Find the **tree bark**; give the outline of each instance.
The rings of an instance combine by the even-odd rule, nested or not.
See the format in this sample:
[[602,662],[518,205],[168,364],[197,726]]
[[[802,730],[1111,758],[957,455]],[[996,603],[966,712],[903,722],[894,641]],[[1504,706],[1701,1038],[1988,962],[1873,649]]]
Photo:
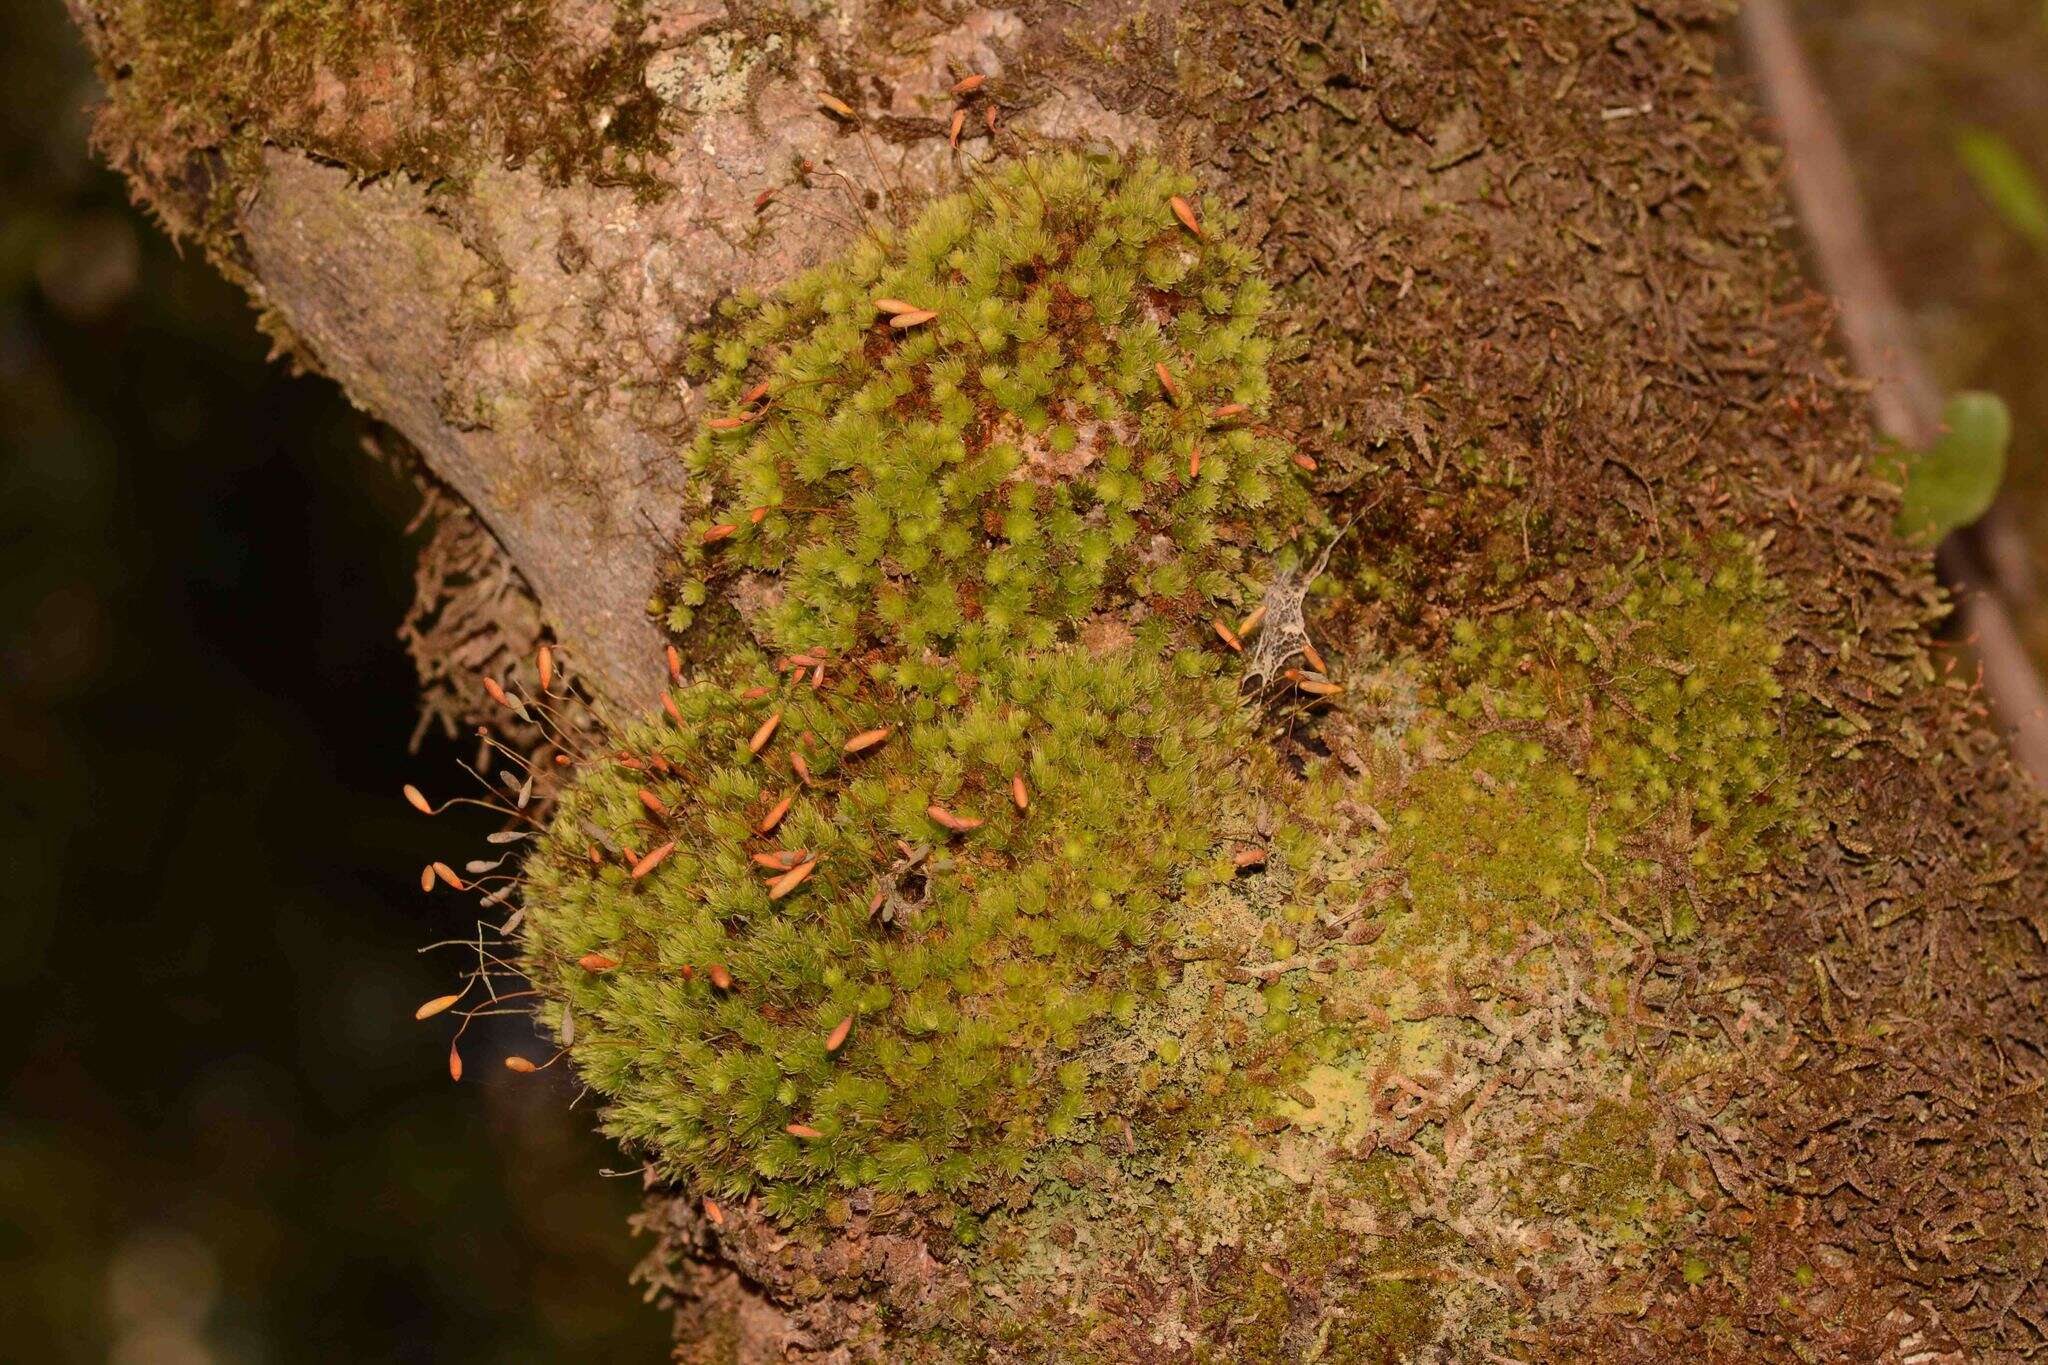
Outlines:
[[[1562,1311],[1523,1301],[1509,1359],[2017,1359],[2048,1343],[2047,996],[2041,808],[1962,686],[1928,660],[1927,633],[1944,611],[1926,557],[1892,540],[1893,492],[1862,473],[1866,394],[1833,353],[1826,310],[1794,268],[1774,160],[1721,72],[1727,10],[1713,0],[1402,0],[1346,6],[1276,1],[766,8],[591,0],[219,4],[69,0],[107,76],[101,143],[149,206],[244,283],[279,342],[403,436],[494,531],[589,686],[620,716],[650,709],[663,679],[661,623],[645,609],[682,518],[681,448],[705,413],[685,371],[690,339],[722,297],[778,284],[990,162],[1069,145],[1158,153],[1243,210],[1284,306],[1280,423],[1314,459],[1325,506],[1405,593],[1401,610],[1357,606],[1333,636],[1431,667],[1459,617],[1585,600],[1594,568],[1739,530],[1787,590],[1779,679],[1798,703],[1811,827],[1740,899],[1702,906],[1703,949],[1644,948],[1624,1031],[1648,1055],[1661,1028],[1724,1039],[1736,1060],[1702,1095],[1673,1099],[1673,1138],[1698,1162],[1684,1227],[1740,1258],[1742,1276],[1710,1272],[1679,1242],[1625,1272],[1596,1266]],[[875,1234],[869,1270],[828,1274],[758,1221],[717,1233],[686,1197],[654,1194],[652,1278],[679,1297],[684,1348],[702,1359],[853,1359],[877,1315],[946,1275],[922,1242]],[[1298,1286],[1272,1359],[1315,1359],[1319,1300]],[[1101,1359],[1201,1359],[1105,1336]],[[1411,1358],[1462,1360],[1454,1324]],[[1524,474],[1508,491],[1471,473],[1492,460]],[[964,101],[949,92],[970,74],[990,81]]]

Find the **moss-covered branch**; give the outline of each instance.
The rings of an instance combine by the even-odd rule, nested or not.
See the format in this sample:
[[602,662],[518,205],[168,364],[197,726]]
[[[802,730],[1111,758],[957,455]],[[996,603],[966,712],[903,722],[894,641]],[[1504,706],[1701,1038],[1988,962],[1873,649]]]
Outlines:
[[1896,493],[1865,470],[1861,403],[1786,252],[1772,162],[1714,76],[1719,5],[1436,3],[680,13],[648,3],[260,5],[73,0],[109,73],[105,144],[169,221],[249,282],[276,334],[408,436],[499,533],[618,723],[579,763],[528,872],[525,952],[553,1027],[657,1172],[649,1278],[673,1298],[686,1359],[1170,1360],[1876,1360],[2036,1351],[2048,1326],[2041,810],[1926,645],[1942,607],[1923,555],[1891,538]]

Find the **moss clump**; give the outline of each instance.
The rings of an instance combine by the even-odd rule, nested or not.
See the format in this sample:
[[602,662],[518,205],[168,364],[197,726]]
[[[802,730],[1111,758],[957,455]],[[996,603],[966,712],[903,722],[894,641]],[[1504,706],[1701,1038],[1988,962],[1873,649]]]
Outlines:
[[[961,1208],[1032,1174],[1049,1146],[1082,1141],[1113,1083],[1091,1046],[1130,1024],[1176,977],[1169,953],[1184,870],[1216,861],[1240,791],[1265,783],[1212,619],[1256,598],[1310,516],[1284,444],[1212,409],[1266,398],[1261,286],[1219,212],[1199,238],[1175,222],[1168,200],[1192,186],[1160,165],[1061,158],[1015,164],[930,211],[899,239],[869,244],[771,298],[737,302],[703,356],[721,401],[765,385],[743,426],[708,431],[689,456],[702,500],[697,548],[679,566],[678,626],[702,629],[690,604],[721,607],[719,630],[685,639],[696,671],[670,693],[671,718],[626,730],[614,755],[585,766],[528,869],[528,970],[576,1022],[577,1065],[612,1101],[607,1123],[700,1190],[760,1196],[777,1217],[837,1216],[849,1190],[910,1199],[970,1237]],[[874,295],[904,297],[937,313],[917,326],[893,326]]]
[[[843,671],[831,686],[782,685],[764,659],[734,680],[693,683],[676,691],[681,727],[644,726],[623,736],[626,758],[587,769],[529,873],[530,961],[580,1021],[576,1058],[587,1079],[614,1099],[608,1122],[618,1135],[649,1144],[696,1184],[732,1194],[764,1189],[776,1213],[815,1213],[832,1193],[861,1186],[915,1195],[1018,1174],[1039,1143],[1066,1135],[1089,1104],[1087,1071],[1063,1063],[1098,1027],[1129,1016],[1157,979],[1145,956],[1167,916],[1172,873],[1216,843],[1199,811],[1222,782],[1243,728],[1229,690],[1192,656],[1167,657],[1148,638],[1100,659],[1070,650],[1021,659],[953,704],[938,705],[897,684],[885,664]],[[669,841],[676,848],[653,873],[635,880],[629,865]],[[843,752],[854,735],[893,726],[891,736],[866,754]],[[774,897],[773,880],[797,865],[816,868],[800,887]],[[746,746],[771,713],[781,736],[755,758]],[[576,964],[594,952],[621,964],[595,973]],[[792,802],[770,835],[756,833],[783,798]],[[827,1052],[835,1026],[855,1021],[842,1046]],[[778,867],[756,863],[773,849],[792,852]],[[1021,776],[1030,806],[1019,810],[1012,785]],[[956,834],[942,820],[984,822]],[[789,770],[801,758],[811,785]]]
[[1439,1298],[1428,1281],[1391,1274],[1363,1285],[1343,1304],[1344,1314],[1334,1323],[1323,1358],[1331,1365],[1395,1365],[1414,1360],[1440,1335],[1442,1314]]
[[1152,162],[1117,163],[1068,156],[1010,164],[966,192],[938,201],[903,235],[869,243],[770,298],[732,301],[723,338],[707,338],[699,362],[724,429],[706,429],[690,456],[705,501],[672,598],[671,624],[687,629],[697,603],[745,572],[774,572],[782,593],[750,626],[778,648],[847,650],[885,640],[906,651],[942,647],[976,670],[1019,646],[1047,649],[1093,612],[1132,603],[1187,623],[1247,600],[1310,512],[1287,445],[1246,422],[1267,403],[1270,343],[1259,331],[1269,292],[1226,212],[1206,207],[1203,237],[1184,229],[1163,206],[1194,189],[1189,179]]
[[1294,1310],[1285,1281],[1268,1266],[1243,1264],[1227,1267],[1223,1276],[1225,1293],[1210,1304],[1205,1323],[1206,1335],[1213,1340],[1230,1343],[1236,1359],[1252,1361],[1278,1361]]
[[1656,1159],[1652,1136],[1652,1117],[1644,1104],[1605,1099],[1599,1100],[1562,1141],[1550,1166],[1548,1197],[1558,1205],[1591,1220],[1619,1223],[1640,1217],[1656,1176]]
[[1774,840],[1797,831],[1804,817],[1795,775],[1800,761],[1782,733],[1781,687],[1772,671],[1781,651],[1770,624],[1776,593],[1752,549],[1727,539],[1663,560],[1610,568],[1589,587],[1599,610],[1533,609],[1453,624],[1440,705],[1456,728],[1418,729],[1409,746],[1422,755],[1450,749],[1456,761],[1425,764],[1402,789],[1394,839],[1404,847],[1419,932],[1438,935],[1456,928],[1506,939],[1565,908],[1597,906],[1677,940],[1698,929],[1698,885],[1762,871]]
[[426,177],[459,177],[485,158],[535,166],[552,180],[628,185],[649,196],[665,190],[647,165],[664,141],[659,99],[643,82],[651,49],[636,36],[643,24],[638,3],[622,5],[609,40],[594,46],[564,31],[549,0],[264,0],[254,5],[221,0],[111,0],[105,7],[112,48],[121,60],[108,85],[118,113],[111,135],[194,149],[219,147],[240,158],[267,142],[304,148],[366,175],[403,173]]
[[[1260,289],[1219,213],[1195,236],[1165,210],[1186,184],[1157,166],[1067,158],[1018,164],[771,298],[735,300],[700,348],[698,375],[717,421],[693,446],[693,532],[672,568],[667,606],[688,666],[664,720],[635,727],[581,773],[529,868],[528,968],[576,1025],[576,1064],[612,1100],[608,1124],[695,1188],[854,1236],[876,1215],[952,1228],[968,1307],[892,1337],[908,1359],[964,1359],[999,1339],[1020,1358],[1141,1359],[1145,1349],[1102,1285],[1202,1283],[1171,1311],[1198,1359],[1380,1361],[1506,1338],[1522,1312],[1490,1285],[1584,1285],[1668,1241],[1685,1201],[1653,1139],[1661,1091],[1719,1065],[1712,1039],[1672,1045],[1652,1079],[1630,1050],[1636,955],[1653,938],[1680,954],[1699,929],[1698,892],[1735,892],[1801,816],[1770,631],[1775,594],[1748,545],[1729,539],[1616,566],[1542,604],[1449,624],[1437,659],[1358,666],[1300,780],[1265,750],[1212,625],[1250,605],[1314,519],[1284,444],[1216,408],[1266,401]],[[1262,856],[1247,875],[1230,855],[1248,835]]]

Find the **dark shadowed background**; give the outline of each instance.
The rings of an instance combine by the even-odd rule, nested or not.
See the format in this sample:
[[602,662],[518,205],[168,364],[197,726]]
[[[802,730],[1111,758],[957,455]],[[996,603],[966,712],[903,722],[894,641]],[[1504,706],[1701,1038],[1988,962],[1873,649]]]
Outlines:
[[90,72],[56,0],[9,0],[0,16],[0,1011],[0,1359],[45,1362],[660,1360],[666,1325],[628,1283],[638,1181],[598,1174],[621,1163],[559,1072],[521,1079],[497,1065],[520,1029],[465,1040],[470,1079],[447,1080],[448,1019],[413,1023],[416,1004],[453,987],[458,962],[417,956],[426,941],[468,928],[461,904],[419,892],[421,863],[470,853],[399,799],[401,783],[454,787],[456,746],[405,753],[415,716],[412,668],[393,633],[411,596],[405,524],[419,503],[409,480],[361,453],[362,427],[332,386],[270,364],[246,301],[200,260],[180,257],[87,151]]

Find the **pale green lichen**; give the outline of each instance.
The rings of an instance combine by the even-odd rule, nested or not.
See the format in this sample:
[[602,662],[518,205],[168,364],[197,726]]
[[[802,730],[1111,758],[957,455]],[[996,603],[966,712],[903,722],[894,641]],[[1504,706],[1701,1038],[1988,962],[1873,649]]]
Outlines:
[[693,115],[727,114],[744,106],[755,71],[784,48],[783,35],[772,32],[757,41],[738,30],[719,30],[696,39],[683,47],[661,51],[649,59],[644,74],[645,83],[663,102]]

